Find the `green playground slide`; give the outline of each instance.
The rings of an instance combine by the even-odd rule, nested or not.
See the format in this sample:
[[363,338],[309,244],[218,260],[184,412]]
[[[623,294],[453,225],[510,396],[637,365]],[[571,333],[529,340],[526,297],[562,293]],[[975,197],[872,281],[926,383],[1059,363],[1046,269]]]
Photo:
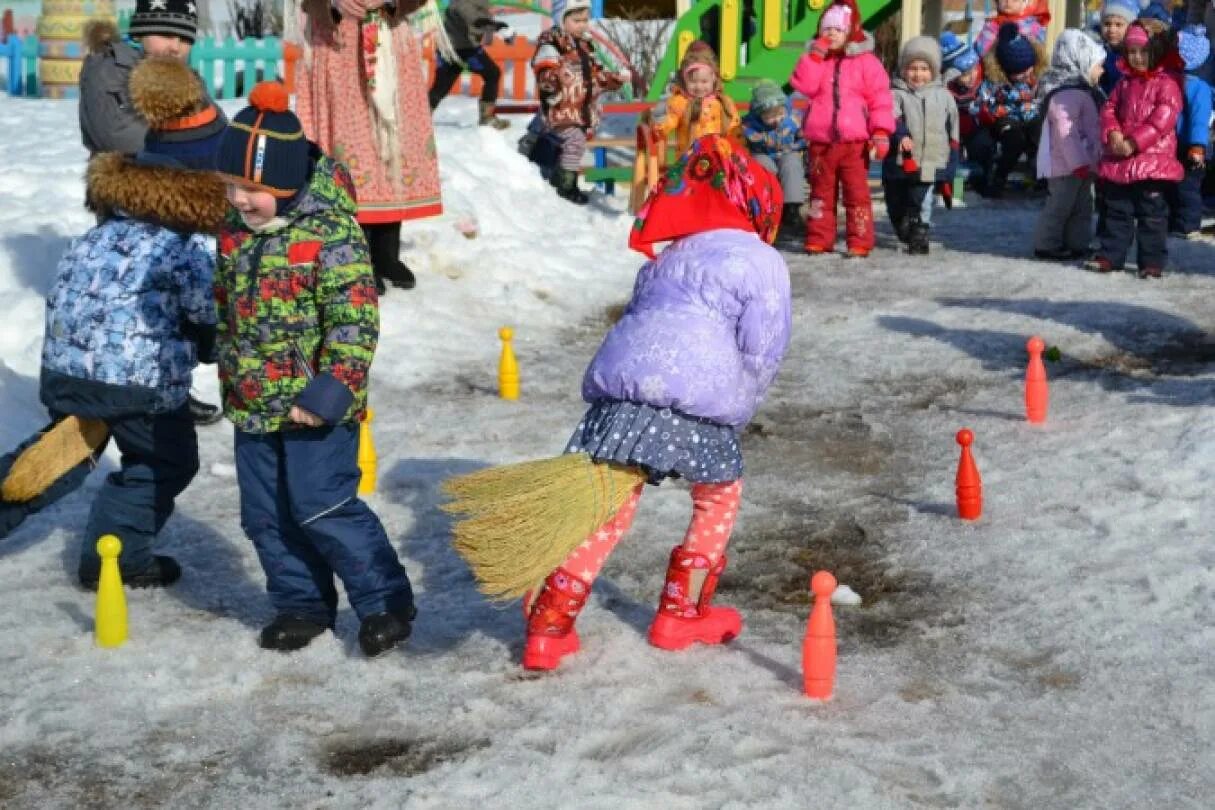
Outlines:
[[[825,5],[813,2],[819,8],[811,8],[808,0],[754,0],[757,32],[746,42],[746,62],[740,58],[735,76],[725,82],[727,94],[736,101],[745,102],[749,100],[752,86],[761,79],[770,79],[782,85],[786,83],[805,47],[817,31],[818,20]],[[648,93],[647,101],[659,101],[665,93],[668,83],[677,69],[682,42],[689,42],[701,37],[701,18],[707,13],[724,16],[727,11],[735,17],[734,25],[719,24],[723,40],[730,36],[728,28],[741,33],[741,4],[735,0],[695,0],[692,8],[677,21],[671,40]],[[899,9],[900,3],[887,0],[858,0],[857,4],[866,28],[871,28]],[[771,33],[777,36],[774,48],[765,43],[765,14],[779,14],[781,18]],[[724,43],[717,43],[719,53],[725,53]]]

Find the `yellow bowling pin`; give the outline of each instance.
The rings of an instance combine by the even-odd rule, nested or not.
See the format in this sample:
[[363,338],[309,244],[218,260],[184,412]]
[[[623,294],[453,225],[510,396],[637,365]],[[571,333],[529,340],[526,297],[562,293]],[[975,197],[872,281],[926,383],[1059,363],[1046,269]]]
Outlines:
[[513,401],[519,399],[520,386],[518,365],[512,348],[513,330],[507,327],[503,327],[498,330],[498,334],[502,342],[502,348],[499,366],[499,394],[502,399]]
[[109,648],[121,646],[127,640],[127,613],[124,593],[118,563],[118,559],[122,546],[120,541],[115,535],[105,535],[98,540],[96,549],[101,558],[101,567],[97,592],[95,618],[95,638],[97,646]]
[[359,429],[359,442],[357,462],[361,473],[358,494],[365,495],[373,493],[376,488],[378,461],[372,437],[371,423],[374,417],[373,408],[367,407]]

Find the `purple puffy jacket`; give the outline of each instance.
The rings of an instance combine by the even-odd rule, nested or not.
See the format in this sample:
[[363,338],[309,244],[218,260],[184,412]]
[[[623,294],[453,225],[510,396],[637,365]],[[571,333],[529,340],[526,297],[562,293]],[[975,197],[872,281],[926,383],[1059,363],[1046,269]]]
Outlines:
[[[1101,111],[1102,144],[1104,149],[1100,165],[1101,179],[1123,185],[1150,180],[1177,182],[1184,177],[1184,168],[1176,157],[1177,147],[1176,124],[1183,107],[1183,96],[1177,76],[1160,68],[1140,74],[1121,64],[1124,74]],[[1136,151],[1128,158],[1118,158],[1109,149],[1109,137],[1115,130],[1134,141]]]
[[630,302],[621,320],[610,330],[583,377],[582,396],[589,404],[604,399],[631,401],[679,411],[737,428],[750,421],[777,373],[789,341],[791,322],[790,286],[787,268],[780,254],[752,232],[722,228],[693,235],[675,242],[639,271]]

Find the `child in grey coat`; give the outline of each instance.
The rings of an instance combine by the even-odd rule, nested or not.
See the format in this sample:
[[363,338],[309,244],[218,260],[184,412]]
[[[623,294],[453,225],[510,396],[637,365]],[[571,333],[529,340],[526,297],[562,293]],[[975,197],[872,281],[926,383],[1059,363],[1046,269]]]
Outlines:
[[957,163],[959,131],[959,118],[956,101],[940,80],[941,54],[939,43],[931,37],[921,36],[909,40],[900,53],[897,76],[891,83],[896,127],[891,140],[893,146],[883,164],[883,185],[887,209],[899,240],[907,244],[909,253],[923,255],[929,252],[928,234],[932,210],[931,197],[934,183],[952,183]]

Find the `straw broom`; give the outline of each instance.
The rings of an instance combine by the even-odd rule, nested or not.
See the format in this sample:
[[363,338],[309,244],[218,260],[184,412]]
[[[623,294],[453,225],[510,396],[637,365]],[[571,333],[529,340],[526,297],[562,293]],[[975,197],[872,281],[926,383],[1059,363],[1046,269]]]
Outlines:
[[561,564],[589,534],[611,519],[646,476],[640,469],[594,462],[587,453],[570,453],[553,458],[494,467],[447,480],[442,488],[453,500],[441,508],[459,517],[454,527],[454,547],[471,568],[480,591],[491,599],[505,601],[525,595]]
[[99,420],[68,416],[43,433],[37,441],[22,452],[14,462],[0,488],[0,498],[8,502],[25,502],[37,497],[61,477],[89,457],[104,444],[108,436],[106,424]]

